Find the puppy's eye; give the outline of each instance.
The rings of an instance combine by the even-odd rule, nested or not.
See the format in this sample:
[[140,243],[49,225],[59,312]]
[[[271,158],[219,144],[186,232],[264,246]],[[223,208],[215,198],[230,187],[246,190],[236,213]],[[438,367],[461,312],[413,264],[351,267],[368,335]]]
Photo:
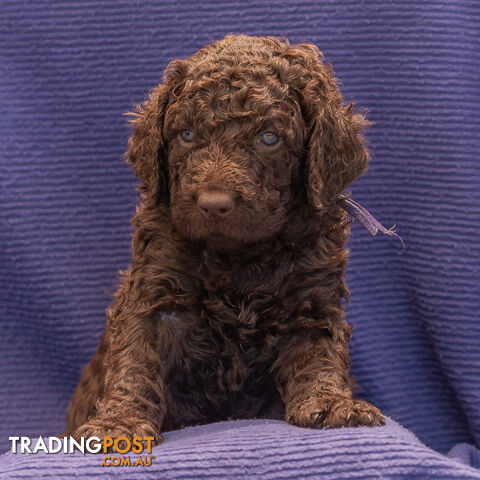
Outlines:
[[186,142],[190,142],[194,140],[195,134],[193,131],[194,130],[186,129],[184,130],[182,130],[181,135],[182,139]]
[[266,132],[260,135],[260,137],[262,142],[266,145],[271,146],[277,143],[278,141],[278,137],[275,133],[271,132]]

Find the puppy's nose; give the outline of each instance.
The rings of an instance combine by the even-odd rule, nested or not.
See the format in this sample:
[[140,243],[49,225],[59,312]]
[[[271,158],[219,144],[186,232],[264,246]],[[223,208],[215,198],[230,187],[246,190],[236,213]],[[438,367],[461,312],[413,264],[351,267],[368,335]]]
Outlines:
[[230,214],[234,206],[234,201],[231,195],[225,192],[219,192],[214,191],[210,192],[204,192],[199,195],[197,202],[199,208],[206,217],[224,218]]

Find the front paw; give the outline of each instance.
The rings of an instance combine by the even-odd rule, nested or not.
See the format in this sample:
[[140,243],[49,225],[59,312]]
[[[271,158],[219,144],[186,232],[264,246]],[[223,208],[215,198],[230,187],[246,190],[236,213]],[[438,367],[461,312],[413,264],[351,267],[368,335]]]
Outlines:
[[[101,439],[105,437],[109,437],[114,440],[120,437],[125,437],[132,446],[132,440],[136,437],[141,437],[135,441],[143,445],[143,449],[161,443],[164,437],[154,428],[151,425],[139,423],[135,425],[130,425],[120,420],[109,418],[101,418],[95,417],[75,430],[72,437],[78,441],[81,438],[97,437]],[[128,447],[128,443],[124,440],[117,442],[118,447],[122,450]],[[113,447],[109,446],[108,451],[113,452]],[[153,441],[148,439],[153,438]]]
[[319,398],[311,398],[306,401],[296,404],[287,410],[287,421],[292,424],[303,427],[322,428],[331,428],[359,426],[377,426],[386,424],[384,418],[378,409],[365,401],[337,395],[329,394]]

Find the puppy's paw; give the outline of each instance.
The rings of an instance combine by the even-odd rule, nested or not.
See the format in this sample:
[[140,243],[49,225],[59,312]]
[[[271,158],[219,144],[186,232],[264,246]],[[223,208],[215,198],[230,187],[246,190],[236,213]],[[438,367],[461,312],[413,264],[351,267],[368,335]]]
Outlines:
[[386,424],[384,418],[378,409],[365,401],[331,394],[318,398],[311,398],[304,402],[296,405],[287,411],[287,421],[297,426],[317,428],[331,428],[361,426],[377,426]]
[[[163,436],[158,432],[152,426],[139,423],[136,425],[129,426],[120,420],[93,418],[85,424],[79,427],[72,435],[77,441],[81,438],[97,437],[101,439],[105,437],[111,437],[114,441],[120,437],[125,437],[127,440],[122,439],[115,444],[122,450],[132,446],[141,444],[144,449],[150,446],[157,445],[163,441]],[[110,446],[107,451],[114,452],[113,446]],[[153,438],[153,441],[145,440],[145,438]],[[135,444],[131,441],[136,437],[140,437],[135,440]]]

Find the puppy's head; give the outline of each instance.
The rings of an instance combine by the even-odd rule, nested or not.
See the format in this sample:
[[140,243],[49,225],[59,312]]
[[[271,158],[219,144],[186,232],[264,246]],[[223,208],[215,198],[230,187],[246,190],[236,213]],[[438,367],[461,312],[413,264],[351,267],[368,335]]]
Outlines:
[[317,212],[334,206],[339,194],[367,168],[369,157],[360,132],[368,124],[363,116],[353,112],[352,106],[345,106],[331,69],[320,62],[320,51],[313,45],[290,46],[287,42],[270,37],[232,36],[203,48],[187,60],[174,60],[166,69],[163,83],[154,90],[147,101],[137,109],[134,120],[135,130],[129,141],[127,157],[137,176],[141,178],[144,195],[152,202],[162,203],[168,206],[174,227],[186,238],[204,242],[212,249],[236,249],[247,244],[269,240],[281,231],[289,214],[301,199]]

